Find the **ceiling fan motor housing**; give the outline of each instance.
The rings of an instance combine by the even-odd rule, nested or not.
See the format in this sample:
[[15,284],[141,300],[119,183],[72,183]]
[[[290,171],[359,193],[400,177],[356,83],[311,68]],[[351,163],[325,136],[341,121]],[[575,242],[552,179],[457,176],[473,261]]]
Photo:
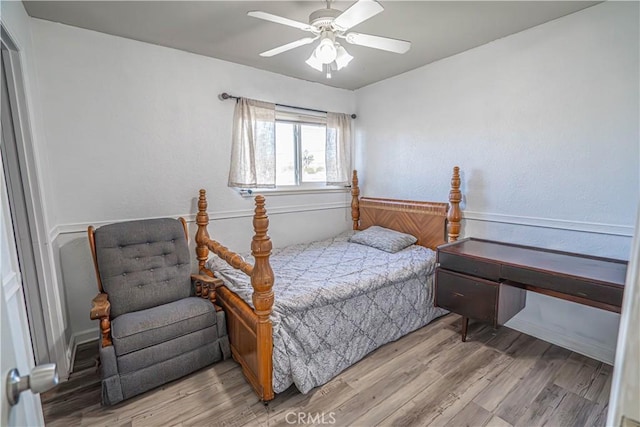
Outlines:
[[329,29],[335,18],[342,14],[342,11],[334,9],[326,8],[315,11],[309,15],[309,23],[314,27],[320,30]]

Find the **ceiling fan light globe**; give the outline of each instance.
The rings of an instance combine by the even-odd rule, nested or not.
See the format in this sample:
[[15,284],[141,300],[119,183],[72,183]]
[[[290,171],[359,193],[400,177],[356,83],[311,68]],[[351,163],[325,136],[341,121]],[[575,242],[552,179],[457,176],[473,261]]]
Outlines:
[[315,57],[323,64],[328,64],[332,62],[336,59],[337,54],[337,50],[334,43],[331,39],[327,38],[323,38],[317,47],[314,52]]
[[312,53],[310,57],[305,61],[307,65],[321,72],[323,71],[323,63],[319,61],[315,54],[315,53],[316,52]]
[[337,51],[335,62],[338,71],[339,70],[343,68],[346,67],[353,58],[346,50],[343,46],[338,46]]

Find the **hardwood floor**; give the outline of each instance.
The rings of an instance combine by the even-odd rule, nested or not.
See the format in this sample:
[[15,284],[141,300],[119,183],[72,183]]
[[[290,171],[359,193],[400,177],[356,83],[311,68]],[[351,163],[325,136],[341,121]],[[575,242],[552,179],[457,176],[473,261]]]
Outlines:
[[267,407],[258,401],[235,362],[227,360],[140,396],[111,407],[100,406],[100,383],[96,371],[97,343],[78,350],[76,367],[83,368],[54,390],[41,396],[47,426],[89,425],[94,426],[191,425],[250,426],[325,424],[340,426],[407,425],[424,426],[605,426],[612,370],[610,366],[504,327],[496,331],[481,323],[470,323],[468,342],[462,343],[459,336],[460,316],[450,314],[395,342],[385,345],[323,386],[303,396],[293,387],[278,395]]

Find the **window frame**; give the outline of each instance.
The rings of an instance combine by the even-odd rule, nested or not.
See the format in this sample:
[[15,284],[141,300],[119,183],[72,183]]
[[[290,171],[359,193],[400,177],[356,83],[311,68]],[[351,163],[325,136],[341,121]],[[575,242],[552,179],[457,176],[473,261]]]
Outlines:
[[[317,125],[324,126],[326,132],[327,121],[325,113],[317,113],[298,110],[291,108],[281,107],[277,107],[275,121],[277,126],[278,122],[285,123],[290,123],[294,125],[295,178],[296,184],[292,185],[278,185],[274,188],[246,189],[239,189],[240,193],[246,197],[250,197],[254,194],[258,193],[267,193],[271,195],[284,194],[282,195],[293,194],[334,193],[348,192],[351,186],[327,185],[326,180],[322,182],[303,182],[302,179],[302,125]],[[277,143],[277,133],[276,135],[276,145]]]
[[[321,128],[324,128],[326,139],[326,123],[320,123],[317,121],[310,122],[312,121],[291,120],[290,118],[282,119],[276,118],[276,134],[277,136],[277,127],[278,123],[292,124],[293,135],[292,139],[294,146],[293,152],[294,162],[294,180],[295,184],[283,185],[276,186],[282,188],[312,188],[318,186],[326,187],[326,163],[325,166],[325,181],[304,181],[304,161],[303,138],[303,126],[313,126]],[[277,137],[276,135],[276,145],[278,144]],[[326,155],[326,151],[322,152]]]

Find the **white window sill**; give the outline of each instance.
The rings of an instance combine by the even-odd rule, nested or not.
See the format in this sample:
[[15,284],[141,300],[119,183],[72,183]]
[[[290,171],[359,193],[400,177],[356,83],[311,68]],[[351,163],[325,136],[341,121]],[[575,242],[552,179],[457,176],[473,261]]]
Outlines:
[[296,195],[311,194],[347,193],[351,191],[351,186],[328,186],[322,185],[320,186],[285,186],[274,188],[241,189],[236,189],[243,198],[252,198],[259,194],[271,196]]

